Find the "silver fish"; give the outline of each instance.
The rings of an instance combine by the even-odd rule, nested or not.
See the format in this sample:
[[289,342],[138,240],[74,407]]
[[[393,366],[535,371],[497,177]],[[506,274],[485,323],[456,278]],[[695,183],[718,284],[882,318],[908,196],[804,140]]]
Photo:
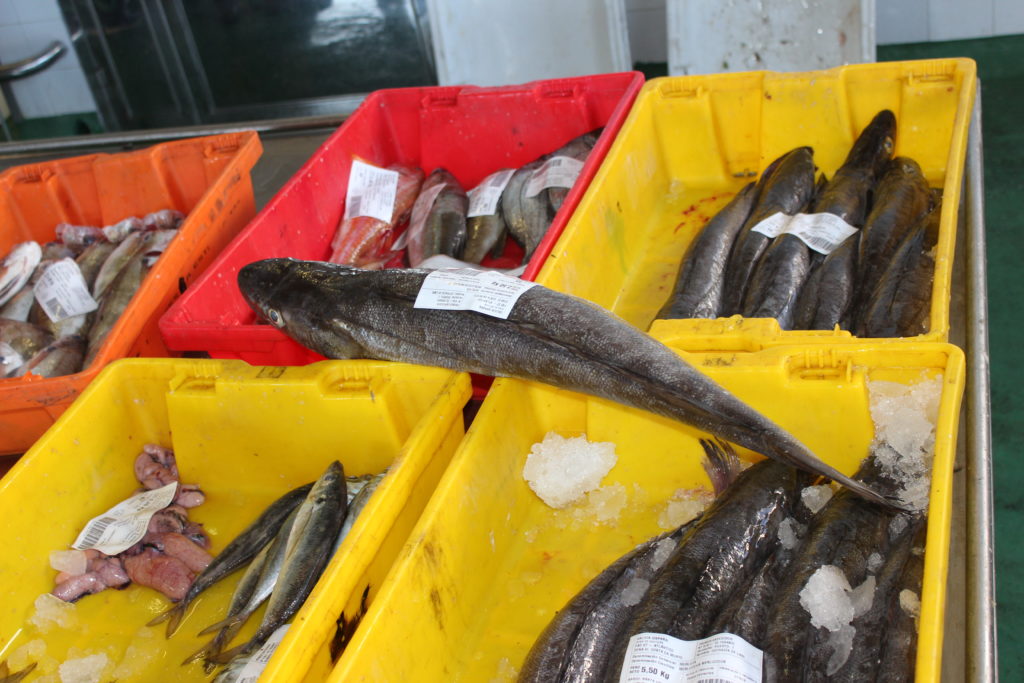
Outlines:
[[98,301],[105,295],[106,291],[120,272],[146,244],[146,233],[140,232],[133,232],[115,247],[103,264],[96,275],[92,290],[93,297]]
[[428,272],[417,270],[364,271],[334,264],[270,258],[241,268],[237,278],[243,296],[259,314],[302,344],[330,358],[370,358],[417,363],[488,375],[527,379],[605,398],[673,418],[792,466],[832,479],[873,500],[886,503],[880,495],[818,459],[806,446],[685,361],[677,353],[591,302],[535,285],[520,295],[506,320],[471,311],[423,309],[412,306]]
[[523,263],[527,262],[543,238],[551,222],[550,210],[547,198],[543,192],[531,197],[526,196],[527,187],[534,173],[542,164],[543,160],[538,160],[525,165],[518,169],[506,187],[501,200],[501,209],[509,233],[524,249]]
[[39,351],[15,373],[15,377],[26,374],[33,374],[43,377],[57,377],[75,373],[81,370],[85,348],[85,339],[79,335],[73,335],[60,338]]
[[32,275],[42,256],[42,250],[39,244],[33,240],[16,245],[0,263],[0,307],[22,289]]
[[348,509],[343,523],[331,552],[331,557],[335,554],[340,546],[351,530],[360,514],[386,475],[387,471],[374,475],[362,485],[356,494],[348,500]]

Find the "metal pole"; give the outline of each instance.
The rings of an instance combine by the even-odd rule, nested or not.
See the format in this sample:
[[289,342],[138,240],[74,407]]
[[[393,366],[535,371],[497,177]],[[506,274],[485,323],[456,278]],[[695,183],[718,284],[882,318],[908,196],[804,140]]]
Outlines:
[[987,682],[998,681],[996,629],[993,517],[991,417],[985,233],[983,188],[984,184],[981,114],[981,86],[979,82],[970,128],[967,156],[967,268],[968,272],[967,309],[967,455],[966,462],[967,544],[966,588],[967,594],[967,681]]

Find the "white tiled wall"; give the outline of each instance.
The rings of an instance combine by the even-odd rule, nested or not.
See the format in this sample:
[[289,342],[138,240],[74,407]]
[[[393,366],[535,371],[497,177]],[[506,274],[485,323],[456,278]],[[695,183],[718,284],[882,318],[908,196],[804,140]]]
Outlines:
[[[935,41],[1024,33],[1024,0],[876,0],[876,36],[878,44],[887,44]],[[666,0],[626,0],[631,49],[634,61],[645,62],[667,62],[667,49],[665,12]],[[675,2],[721,2],[725,0],[667,0]]]
[[67,48],[64,55],[46,70],[25,78],[9,82],[12,92],[24,118],[33,118],[96,111],[96,105],[62,19],[57,0],[0,0],[0,62],[11,63],[39,53],[54,40],[60,40]]

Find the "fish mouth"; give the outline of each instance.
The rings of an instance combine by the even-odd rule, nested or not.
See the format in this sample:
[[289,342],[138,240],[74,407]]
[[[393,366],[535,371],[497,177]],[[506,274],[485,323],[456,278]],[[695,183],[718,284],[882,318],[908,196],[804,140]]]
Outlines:
[[237,277],[237,283],[240,291],[246,302],[261,314],[265,316],[271,298],[277,287],[289,271],[291,263],[295,263],[295,259],[276,258],[252,262],[242,267],[239,271]]

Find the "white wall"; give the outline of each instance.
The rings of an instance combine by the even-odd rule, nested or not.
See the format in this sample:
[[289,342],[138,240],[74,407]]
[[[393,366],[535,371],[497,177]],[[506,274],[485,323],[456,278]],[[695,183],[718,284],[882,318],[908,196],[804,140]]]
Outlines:
[[[901,43],[936,41],[1024,33],[1024,0],[876,0],[876,38],[879,45]],[[666,15],[666,0],[627,0],[626,5],[632,55],[636,62],[667,62]],[[674,0],[694,2],[723,2],[726,0]]]
[[96,111],[96,105],[88,86],[82,68],[63,22],[57,0],[0,0],[0,62],[11,63],[39,53],[54,40],[60,40],[67,49],[64,55],[47,69],[31,76],[9,82],[15,99],[24,118],[33,118]]

